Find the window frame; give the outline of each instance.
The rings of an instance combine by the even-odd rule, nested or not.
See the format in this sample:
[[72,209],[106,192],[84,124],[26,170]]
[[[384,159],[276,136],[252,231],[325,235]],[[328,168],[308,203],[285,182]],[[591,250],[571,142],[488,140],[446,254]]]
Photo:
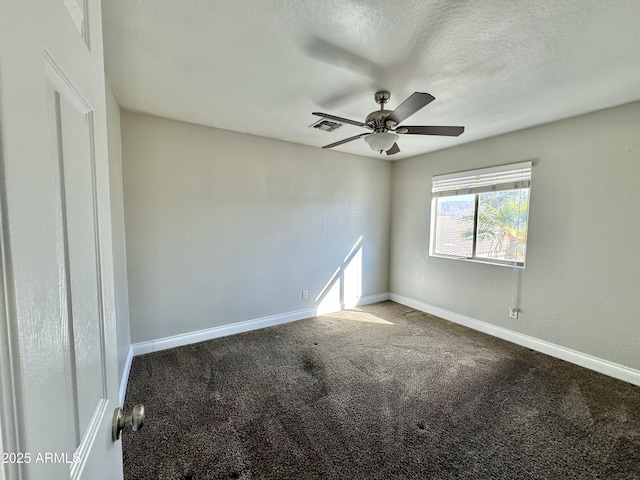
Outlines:
[[[527,208],[525,220],[526,231],[528,234],[531,190],[531,171],[533,162],[529,161],[486,168],[443,175],[433,176],[430,234],[429,256],[433,257],[504,266],[524,269],[526,262],[526,246],[524,261],[499,259],[489,257],[477,256],[480,193],[504,190],[527,190]],[[471,256],[464,256],[436,253],[436,244],[438,209],[438,199],[467,195],[474,194],[473,231]],[[441,179],[454,184],[451,190],[440,190],[436,192],[436,182]],[[501,174],[506,174],[507,181],[500,179]],[[455,185],[456,179],[462,179],[460,185]],[[514,173],[520,172],[519,181]],[[490,179],[492,176],[496,179],[494,184]],[[470,180],[472,177],[476,177],[476,181]]]

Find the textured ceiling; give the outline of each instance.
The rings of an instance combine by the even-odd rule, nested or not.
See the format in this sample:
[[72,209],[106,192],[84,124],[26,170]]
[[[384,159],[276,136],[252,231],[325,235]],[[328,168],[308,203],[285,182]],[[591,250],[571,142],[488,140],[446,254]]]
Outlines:
[[[640,99],[640,0],[455,0],[449,1],[401,0],[104,0],[103,5],[106,71],[121,107],[165,117],[319,147],[366,131],[348,124],[331,133],[309,128],[318,118],[310,114],[316,110],[360,121],[377,107],[372,94],[381,88],[392,92],[389,108],[393,109],[414,91],[428,92],[437,99],[403,123],[414,125],[464,125],[467,129],[459,138],[402,135],[398,142],[402,152],[388,159],[399,159]],[[362,139],[335,148],[358,155],[377,156]]]

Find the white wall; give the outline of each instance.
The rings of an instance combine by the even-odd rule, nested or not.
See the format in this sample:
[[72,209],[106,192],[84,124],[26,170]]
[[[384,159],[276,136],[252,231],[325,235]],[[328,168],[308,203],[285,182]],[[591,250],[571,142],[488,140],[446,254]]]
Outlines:
[[[392,174],[392,235],[390,288],[393,293],[636,369],[640,369],[640,295],[640,257],[637,250],[640,237],[640,102],[456,147],[395,163]],[[526,270],[520,270],[519,306],[522,310],[520,320],[511,320],[508,315],[516,279],[512,268],[428,257],[432,175],[521,161],[533,160]]]
[[107,120],[111,209],[115,299],[117,342],[118,370],[119,380],[122,381],[123,375],[128,375],[126,360],[131,343],[130,330],[129,305],[125,239],[122,170],[122,156],[121,139],[120,110],[109,84],[107,83],[107,96],[106,100],[107,108]]
[[[388,293],[391,163],[258,137],[122,111],[123,168],[132,342],[136,343],[267,316],[322,306],[340,294],[340,289],[356,284],[358,248],[362,248],[361,296]],[[339,268],[334,287],[324,288]],[[302,290],[308,290],[309,298],[302,300]],[[351,252],[361,236],[361,243]]]

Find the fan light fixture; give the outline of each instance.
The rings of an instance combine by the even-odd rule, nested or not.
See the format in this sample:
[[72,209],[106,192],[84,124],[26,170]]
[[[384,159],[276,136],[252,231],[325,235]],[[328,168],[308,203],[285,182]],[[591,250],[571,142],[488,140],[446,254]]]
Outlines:
[[372,150],[382,153],[388,150],[392,147],[399,137],[398,135],[393,133],[387,132],[379,132],[370,134],[364,137],[364,141],[365,140]]

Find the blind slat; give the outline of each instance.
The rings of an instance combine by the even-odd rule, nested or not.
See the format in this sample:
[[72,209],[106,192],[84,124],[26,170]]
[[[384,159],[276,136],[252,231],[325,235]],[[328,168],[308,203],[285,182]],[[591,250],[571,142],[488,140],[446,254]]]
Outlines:
[[436,176],[432,176],[432,193],[437,196],[457,195],[479,193],[490,191],[524,188],[528,188],[530,186],[532,162],[521,162],[523,163],[505,165],[483,169]]

